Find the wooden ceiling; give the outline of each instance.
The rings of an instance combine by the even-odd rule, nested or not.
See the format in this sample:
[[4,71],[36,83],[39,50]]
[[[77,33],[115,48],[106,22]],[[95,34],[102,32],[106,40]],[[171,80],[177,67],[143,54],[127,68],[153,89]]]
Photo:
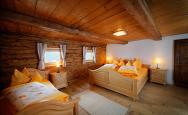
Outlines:
[[156,25],[157,25],[160,32],[163,36],[179,34],[187,33],[188,31],[188,0],[151,0],[147,0],[150,2],[148,2],[152,13],[155,20]]
[[[154,35],[158,34],[158,39],[161,35],[163,36],[176,34],[187,33],[188,31],[188,0],[147,0],[148,9],[143,9],[142,4],[136,4],[143,0],[1,0],[0,6],[1,10],[0,25],[1,23],[0,30],[4,32],[8,32],[20,34],[24,34],[33,35],[41,37],[47,37],[53,39],[59,39],[74,40],[92,42],[104,44],[111,43],[127,43],[127,41],[131,41],[150,38],[153,39]],[[111,35],[118,30],[123,30],[127,31],[127,35],[119,37]],[[127,3],[133,6],[134,7],[128,7]]]

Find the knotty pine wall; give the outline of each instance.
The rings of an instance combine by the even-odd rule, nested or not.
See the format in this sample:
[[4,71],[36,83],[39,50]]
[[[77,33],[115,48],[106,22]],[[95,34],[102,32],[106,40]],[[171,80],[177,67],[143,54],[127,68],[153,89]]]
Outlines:
[[[19,69],[20,70],[25,67],[28,67],[37,68],[38,62],[38,57],[36,47],[36,43],[39,42],[45,42],[47,43],[49,47],[58,47],[59,44],[67,44],[67,51],[66,56],[67,66],[68,67],[64,68],[67,72],[68,76],[68,81],[71,81],[76,79],[80,77],[88,77],[88,68],[94,68],[99,66],[105,63],[106,55],[106,46],[103,45],[103,46],[96,44],[80,42],[70,41],[54,40],[50,39],[33,37],[29,36],[21,35],[14,35],[0,34],[0,85],[2,89],[10,83],[11,75],[12,75],[15,68]],[[92,63],[82,64],[82,46],[85,46],[83,45],[90,46],[97,46],[97,63],[95,64]]]

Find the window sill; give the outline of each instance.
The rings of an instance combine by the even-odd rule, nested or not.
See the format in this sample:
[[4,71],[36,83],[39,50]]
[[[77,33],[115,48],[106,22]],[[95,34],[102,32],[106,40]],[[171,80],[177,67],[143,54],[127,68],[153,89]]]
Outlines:
[[45,63],[45,67],[49,67],[56,66],[56,63]]
[[86,60],[86,63],[94,63],[94,61],[92,60]]

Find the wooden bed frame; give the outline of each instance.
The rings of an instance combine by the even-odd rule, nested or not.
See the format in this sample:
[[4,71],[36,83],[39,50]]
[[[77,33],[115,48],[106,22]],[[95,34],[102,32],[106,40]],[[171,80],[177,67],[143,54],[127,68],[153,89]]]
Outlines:
[[[90,84],[94,84],[100,86],[114,91],[122,94],[132,98],[134,101],[136,100],[139,93],[144,86],[148,79],[148,70],[146,75],[142,77],[139,76],[134,78],[135,77],[126,77],[123,75],[114,70],[103,70],[99,68],[100,69],[93,70],[89,70],[89,80]],[[143,66],[146,68],[148,68],[149,67]]]
[[15,110],[13,105],[7,100],[9,99],[4,98],[2,100],[1,98],[1,103],[5,103],[0,105],[1,106],[0,113],[4,115],[79,115],[78,104],[78,103],[80,99],[78,98],[73,99],[67,102],[56,101],[56,100],[47,101],[36,103],[29,105],[22,110],[21,111],[17,111]]
[[[4,108],[3,106],[0,110],[3,108],[8,111],[2,111],[5,112],[9,112],[7,113],[3,113],[3,115],[36,115],[78,115],[78,103],[80,99],[79,98],[71,99],[67,102],[53,100],[41,102],[31,104],[27,106],[23,109],[20,111],[16,111],[16,110],[13,105],[9,102],[9,100],[4,97],[3,99],[3,103],[6,103]],[[37,71],[45,78],[48,79],[48,76],[49,72],[47,71],[41,71],[37,69],[31,68],[27,68],[30,73]],[[2,107],[3,105],[0,104]],[[2,113],[1,111],[0,113]],[[2,99],[1,100],[2,102]]]

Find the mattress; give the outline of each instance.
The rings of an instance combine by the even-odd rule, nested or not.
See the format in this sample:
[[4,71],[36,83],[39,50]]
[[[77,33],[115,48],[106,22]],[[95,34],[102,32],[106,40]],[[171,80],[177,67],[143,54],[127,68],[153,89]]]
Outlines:
[[67,102],[69,97],[68,95],[59,91],[49,82],[41,82],[43,83],[36,82],[32,82],[28,83],[16,86],[10,87],[2,91],[5,96],[14,107],[17,110],[15,111],[19,111],[23,109],[29,105],[40,102],[54,100],[61,100],[59,101]]

